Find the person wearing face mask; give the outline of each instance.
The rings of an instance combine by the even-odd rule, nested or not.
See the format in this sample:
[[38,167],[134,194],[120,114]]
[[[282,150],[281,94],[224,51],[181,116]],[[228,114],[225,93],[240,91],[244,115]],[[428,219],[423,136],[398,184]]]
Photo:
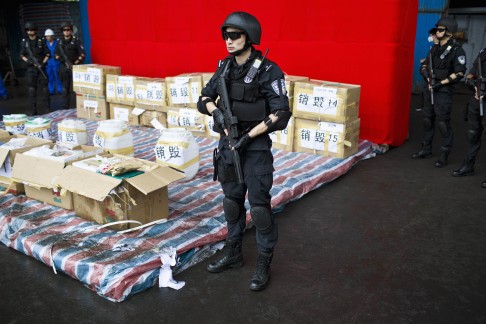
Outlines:
[[[242,240],[246,224],[246,215],[245,198],[247,193],[252,221],[256,228],[256,237],[258,254],[255,272],[250,282],[250,290],[257,291],[265,289],[270,281],[270,265],[278,238],[277,223],[272,212],[270,191],[273,184],[273,156],[271,150],[272,143],[268,134],[273,131],[285,129],[291,116],[283,72],[277,64],[263,57],[261,52],[253,47],[260,44],[261,28],[259,21],[251,14],[244,12],[232,12],[225,20],[221,27],[222,36],[229,54],[220,64],[214,75],[202,90],[197,106],[201,113],[213,116],[214,122],[214,130],[220,132],[220,140],[214,154],[215,179],[220,181],[224,195],[223,206],[228,232],[225,246],[216,259],[207,266],[208,271],[216,273],[243,265]],[[235,144],[230,146],[228,136],[229,127],[225,123],[224,108],[220,100],[216,101],[221,91],[220,76],[223,72],[227,73],[225,78],[231,110],[237,121],[238,139]],[[238,179],[235,168],[234,154],[233,150],[237,150],[240,156],[242,175],[242,181]]]
[[45,34],[45,41],[46,45],[50,52],[50,57],[47,63],[46,68],[47,75],[48,79],[48,86],[49,92],[52,96],[57,93],[55,92],[62,93],[62,84],[58,77],[60,64],[58,60],[55,59],[55,49],[57,45],[58,40],[54,38],[54,33],[52,29],[46,29]]
[[[424,78],[425,82],[422,88],[421,94],[419,98],[419,105],[417,109],[416,107],[416,111],[420,111],[423,109],[426,99],[426,97],[430,97],[430,93],[428,89],[427,76],[427,69],[426,71],[427,66],[423,64],[427,59],[428,58],[424,58],[420,60],[421,67],[420,72],[421,74]],[[436,28],[431,28],[428,33],[429,35],[427,40],[430,45],[430,49],[434,45],[438,43],[438,40],[436,36]]]
[[[454,85],[460,81],[464,76],[466,69],[466,54],[462,47],[453,39],[453,35],[457,30],[457,22],[451,17],[443,17],[436,24],[436,36],[439,43],[432,47],[422,67],[422,71],[427,71],[427,79],[429,81],[429,89],[432,93],[434,105],[428,100],[423,110],[424,116],[423,123],[424,129],[424,133],[421,150],[416,153],[412,154],[412,159],[420,159],[432,156],[432,145],[435,129],[435,121],[437,120],[438,127],[441,137],[440,155],[434,165],[441,168],[448,164],[448,157],[453,144],[453,131],[451,127],[451,121],[452,99],[454,91]],[[430,72],[430,56],[432,59],[432,64],[433,76]]]
[[[466,139],[468,143],[468,148],[462,164],[460,168],[453,171],[452,175],[456,177],[468,176],[474,174],[474,166],[476,158],[481,146],[481,139],[484,128],[482,121],[484,113],[481,109],[481,102],[484,110],[485,108],[485,100],[484,95],[486,88],[486,48],[483,48],[478,55],[466,77],[466,86],[473,91],[472,96],[469,102],[468,117],[468,127],[466,135]],[[486,188],[486,180],[481,183],[482,188]]]
[[50,111],[50,98],[48,88],[48,81],[45,70],[45,66],[50,56],[49,50],[47,48],[44,41],[36,35],[37,28],[36,24],[28,21],[25,25],[25,30],[27,34],[27,37],[21,40],[20,55],[21,60],[27,64],[26,76],[28,87],[28,93],[31,104],[31,115],[38,115],[37,96],[38,87],[41,91],[43,100],[48,111]]
[[61,63],[59,73],[63,88],[62,89],[62,96],[64,100],[64,109],[68,109],[71,108],[70,104],[73,100],[74,93],[73,90],[73,81],[72,66],[80,64],[85,60],[85,53],[84,48],[79,38],[78,38],[72,34],[73,30],[72,23],[68,22],[61,23],[61,30],[63,35],[60,39],[55,51],[55,58]]

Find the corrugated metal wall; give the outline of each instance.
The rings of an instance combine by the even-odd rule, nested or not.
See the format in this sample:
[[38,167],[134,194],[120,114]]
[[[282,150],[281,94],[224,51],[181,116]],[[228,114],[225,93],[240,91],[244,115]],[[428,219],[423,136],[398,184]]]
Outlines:
[[422,78],[419,72],[420,64],[420,60],[426,56],[430,48],[430,44],[427,40],[429,31],[441,17],[448,7],[448,0],[419,0],[419,11],[417,19],[416,38],[414,56],[414,63],[413,86],[414,91],[419,90],[422,85]]

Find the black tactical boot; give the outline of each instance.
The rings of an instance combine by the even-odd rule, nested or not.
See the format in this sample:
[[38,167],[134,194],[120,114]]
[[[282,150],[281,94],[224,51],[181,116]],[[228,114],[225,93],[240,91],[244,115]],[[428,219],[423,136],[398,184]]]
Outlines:
[[241,241],[234,241],[228,240],[220,253],[219,259],[211,263],[207,266],[207,270],[213,273],[217,273],[221,272],[230,268],[234,268],[243,266],[243,262],[242,245]]
[[432,156],[431,147],[430,145],[424,145],[423,143],[422,148],[419,152],[412,154],[411,158],[414,159],[420,159],[427,158]]
[[265,289],[269,282],[270,278],[270,264],[272,260],[273,253],[266,253],[260,252],[257,261],[256,270],[251,280],[250,285],[250,289],[254,291],[259,291]]
[[435,167],[441,168],[446,166],[448,163],[448,159],[449,151],[447,151],[443,150],[440,155],[439,159],[435,162]]
[[460,177],[464,176],[473,175],[474,173],[474,162],[468,161],[467,157],[466,159],[464,159],[463,163],[459,169],[453,171],[452,175],[455,177]]

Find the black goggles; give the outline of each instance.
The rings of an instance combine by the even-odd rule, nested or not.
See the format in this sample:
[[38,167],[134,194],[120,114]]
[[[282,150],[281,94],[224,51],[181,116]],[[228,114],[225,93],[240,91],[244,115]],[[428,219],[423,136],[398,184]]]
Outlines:
[[446,31],[446,28],[436,28],[436,34],[437,32],[441,33]]
[[235,40],[239,39],[246,32],[239,32],[235,31],[231,32],[223,31],[222,34],[222,36],[225,41],[229,38],[234,41]]

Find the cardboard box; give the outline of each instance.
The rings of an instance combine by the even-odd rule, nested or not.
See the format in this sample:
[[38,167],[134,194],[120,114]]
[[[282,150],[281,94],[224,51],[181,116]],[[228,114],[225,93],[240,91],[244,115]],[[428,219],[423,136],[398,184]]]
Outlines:
[[204,135],[206,137],[207,137],[219,140],[220,138],[220,134],[214,131],[214,120],[212,116],[207,115],[203,115],[204,126],[205,126],[206,131]]
[[359,139],[360,118],[358,118],[346,124],[343,124],[295,118],[294,135],[294,146],[293,148],[295,152],[304,152],[339,158],[345,158],[357,152]]
[[102,120],[110,119],[109,107],[104,96],[99,96],[87,94],[76,93],[76,107],[77,117],[80,118],[88,119],[97,121]]
[[106,101],[113,103],[119,103],[127,105],[134,105],[135,101],[135,85],[136,77],[132,76],[111,74],[106,74]]
[[293,112],[293,117],[315,120],[321,120],[339,123],[345,123],[349,120],[356,119],[358,115],[360,95],[360,90],[361,86],[357,85],[339,83],[316,80],[311,80],[306,82],[295,82],[293,91],[294,95]]
[[206,132],[206,128],[204,122],[204,115],[200,113],[197,109],[191,108],[168,107],[167,112],[167,128],[179,128],[181,127],[191,131],[194,135],[199,136],[204,136]]
[[167,91],[168,106],[173,107],[188,107],[197,108],[197,102],[201,93],[202,87],[202,76],[200,75],[190,76],[192,75],[180,75],[182,76],[170,77],[165,78]]
[[109,103],[111,119],[120,120],[124,121],[131,125],[140,125],[140,115],[146,110],[140,108],[136,109],[134,106],[115,103]]
[[158,121],[163,127],[167,128],[167,113],[165,112],[154,111],[150,110],[145,110],[140,117],[140,124],[143,126],[154,127],[152,123],[154,119]]
[[[184,178],[183,174],[168,167],[159,165],[153,162],[138,159],[150,170],[139,175],[124,179],[118,179],[107,175],[99,174],[71,166],[67,166],[62,172],[59,178],[59,184],[65,189],[73,192],[75,213],[80,217],[103,224],[123,220],[135,220],[145,224],[157,220],[167,218],[169,213],[168,204],[168,185],[173,182]],[[117,229],[125,229],[127,225],[115,225]],[[127,157],[116,155],[122,158]]]
[[294,132],[294,117],[291,117],[287,126],[286,129],[279,131],[275,131],[269,134],[272,141],[272,147],[277,149],[281,149],[289,152],[293,152]]
[[[71,210],[73,209],[73,202],[72,193],[60,189],[57,183],[58,178],[65,166],[77,160],[84,159],[90,156],[103,153],[103,149],[91,146],[81,145],[72,149],[83,151],[82,155],[68,162],[59,161],[25,154],[17,154],[14,167],[12,173],[12,179],[19,183],[23,183],[25,188],[25,194],[29,197],[52,205]],[[53,143],[49,145],[52,147]]]
[[135,84],[135,106],[149,110],[155,110],[165,112],[167,105],[167,91],[166,86],[165,79],[161,78],[147,78],[137,77]]
[[83,64],[81,65],[73,65],[73,91],[77,93],[88,94],[99,96],[106,96],[106,74],[114,74],[118,75],[122,72],[120,67],[103,65],[95,64]]
[[285,75],[285,82],[287,93],[288,99],[289,97],[289,104],[291,111],[293,107],[294,95],[294,86],[295,82],[305,82],[309,80],[309,77],[301,76]]
[[0,142],[6,143],[12,138],[26,138],[26,142],[24,147],[15,149],[11,149],[5,148],[0,147],[0,186],[7,188],[8,191],[14,194],[19,194],[24,192],[24,185],[20,183],[16,182],[12,179],[12,171],[15,164],[15,158],[17,154],[31,149],[31,148],[47,144],[52,143],[51,141],[38,138],[31,137],[27,137],[23,135],[11,135],[7,132],[3,131],[0,134]]

